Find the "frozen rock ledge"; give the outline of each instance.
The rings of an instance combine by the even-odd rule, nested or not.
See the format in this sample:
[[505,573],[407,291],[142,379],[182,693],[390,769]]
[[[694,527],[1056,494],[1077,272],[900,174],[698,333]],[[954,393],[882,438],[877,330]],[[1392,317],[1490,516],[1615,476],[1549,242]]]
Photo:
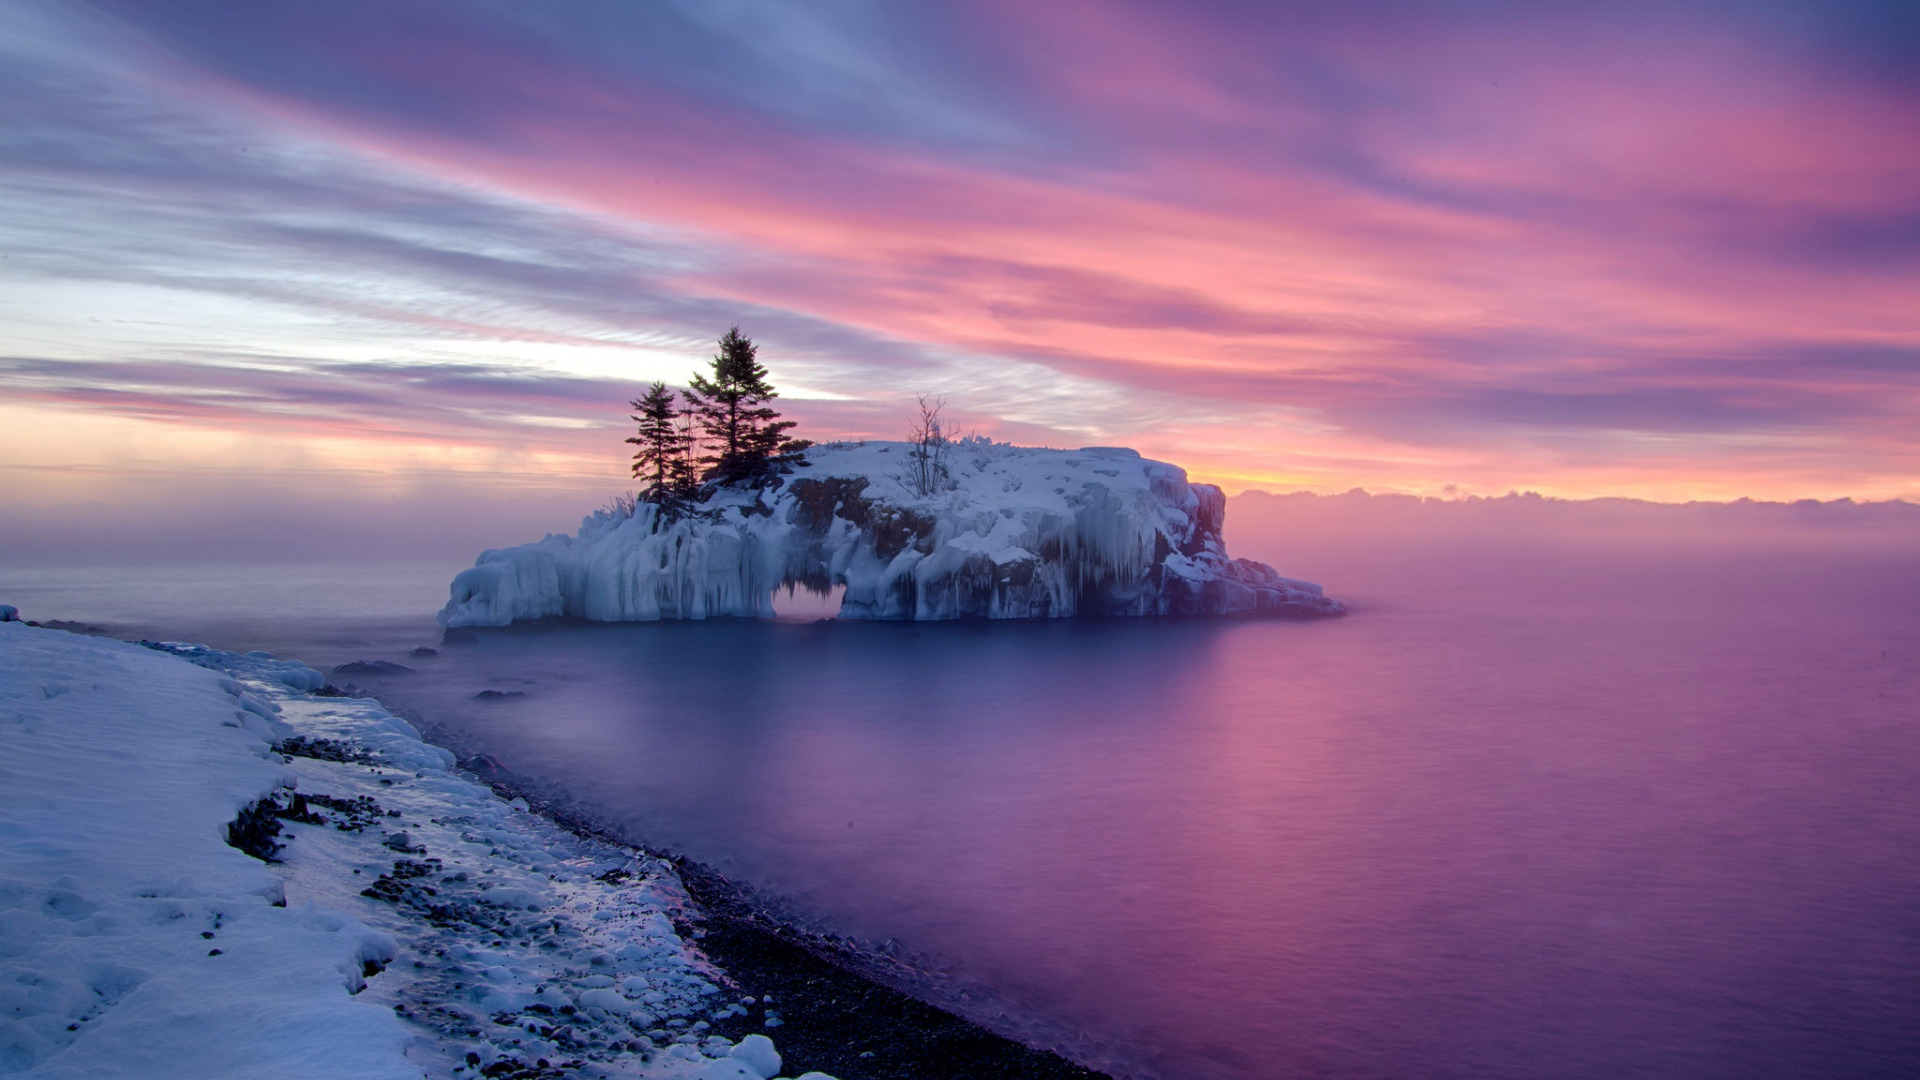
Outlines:
[[1323,616],[1345,613],[1314,584],[1283,577],[1266,564],[1227,557],[1222,538],[1225,500],[1219,487],[1188,482],[1184,470],[1119,448],[1032,449],[970,438],[950,445],[947,480],[931,495],[915,496],[905,483],[911,445],[885,442],[831,444],[808,451],[811,463],[758,489],[724,488],[710,494],[695,515],[668,523],[643,503],[631,516],[605,509],[585,519],[577,536],[551,535],[536,543],[487,552],[455,578],[438,621],[445,626],[499,626],[548,616],[613,621],[771,616],[777,588],[804,588],[824,595],[843,585],[840,618],[881,620],[1010,619],[1148,615]]

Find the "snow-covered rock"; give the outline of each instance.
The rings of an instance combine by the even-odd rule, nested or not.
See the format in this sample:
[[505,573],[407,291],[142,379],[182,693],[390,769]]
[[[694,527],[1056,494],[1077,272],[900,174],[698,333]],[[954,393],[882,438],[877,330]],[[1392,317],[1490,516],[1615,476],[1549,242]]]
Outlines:
[[1188,482],[1184,470],[1120,448],[1032,449],[970,438],[950,445],[947,481],[930,495],[917,495],[905,482],[912,447],[905,443],[830,444],[808,451],[810,463],[760,489],[719,489],[692,516],[668,523],[644,503],[631,515],[605,509],[585,519],[578,534],[486,553],[454,579],[439,621],[446,626],[498,626],[547,616],[612,621],[771,616],[776,589],[801,587],[824,595],[842,586],[841,619],[1055,618],[1082,615],[1335,615],[1345,610],[1313,584],[1283,577],[1265,564],[1228,557],[1221,536],[1226,500],[1218,487]]

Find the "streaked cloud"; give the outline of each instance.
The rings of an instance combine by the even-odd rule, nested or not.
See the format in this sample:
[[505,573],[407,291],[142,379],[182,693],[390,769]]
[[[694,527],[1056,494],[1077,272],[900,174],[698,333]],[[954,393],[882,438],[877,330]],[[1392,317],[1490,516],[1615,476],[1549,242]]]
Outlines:
[[0,385],[50,408],[116,410],[174,424],[346,432],[366,441],[526,442],[618,475],[623,400],[645,379],[680,379],[734,322],[761,339],[795,413],[819,435],[891,435],[912,391],[944,391],[964,421],[1001,436],[1062,444],[1129,442],[1237,486],[1537,488],[1571,494],[1920,496],[1920,81],[1920,26],[1907,5],[1865,3],[1511,4],[770,4],[208,3],[8,6],[0,91],[16,107],[0,125],[0,280],[18,285]]

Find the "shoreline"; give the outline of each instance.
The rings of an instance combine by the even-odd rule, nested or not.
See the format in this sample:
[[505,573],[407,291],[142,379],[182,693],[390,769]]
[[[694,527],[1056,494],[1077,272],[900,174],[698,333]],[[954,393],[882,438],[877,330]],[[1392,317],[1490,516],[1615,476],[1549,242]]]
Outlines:
[[783,1052],[841,1080],[932,1080],[1006,1077],[1012,1080],[1113,1080],[1108,1074],[1076,1063],[1057,1051],[1028,1045],[909,992],[913,971],[858,941],[808,926],[779,900],[686,855],[655,849],[575,809],[566,797],[514,772],[444,726],[396,711],[421,729],[423,741],[454,751],[460,770],[505,799],[524,799],[534,813],[575,835],[618,846],[671,864],[689,901],[684,934],[742,994],[780,1000],[780,1027],[770,1033]]
[[[360,930],[359,958],[339,961],[354,1017],[405,1043],[400,1072],[454,1078],[658,1077],[697,1080],[900,1080],[991,1075],[1047,1080],[1104,1076],[1046,1051],[1030,1049],[860,972],[850,947],[770,916],[744,889],[707,867],[632,844],[565,807],[467,768],[372,697],[349,697],[304,663],[175,643],[127,642],[60,628],[13,625],[7,634],[32,632],[37,651],[103,678],[148,667],[138,653],[203,667],[240,708],[225,738],[248,741],[254,769],[275,773],[225,826],[226,855],[199,852],[224,867],[249,848],[251,874],[277,880],[275,904]],[[38,1017],[43,1033],[16,1054],[37,1075],[79,1075],[91,1067],[128,1068],[126,1044],[101,1037],[117,1021],[175,1008],[135,992],[113,1009]],[[205,709],[167,719],[207,733]],[[334,1071],[276,1067],[284,1076],[335,1076]],[[83,768],[92,749],[63,750]],[[124,701],[111,719],[124,724],[133,710]],[[214,948],[229,973],[245,966]],[[363,1064],[352,1075],[391,1075]],[[89,649],[79,642],[112,643],[118,650]],[[218,917],[197,942],[221,933]],[[384,1005],[385,1022],[364,1007]],[[194,1030],[175,1016],[170,1029]]]

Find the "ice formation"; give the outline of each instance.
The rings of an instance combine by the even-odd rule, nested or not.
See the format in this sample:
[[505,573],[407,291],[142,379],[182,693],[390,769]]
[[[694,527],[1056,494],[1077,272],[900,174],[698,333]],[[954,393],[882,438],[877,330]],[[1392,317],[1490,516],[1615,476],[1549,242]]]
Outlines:
[[606,509],[586,518],[576,536],[551,535],[536,543],[487,552],[454,579],[439,622],[446,626],[503,626],[518,620],[561,617],[608,621],[771,616],[775,590],[799,587],[823,594],[843,585],[841,619],[1059,618],[1080,615],[1335,615],[1345,611],[1316,585],[1283,577],[1262,563],[1228,557],[1221,537],[1226,500],[1218,487],[1188,482],[1184,470],[1122,448],[1034,449],[969,438],[949,445],[945,481],[930,495],[916,495],[908,485],[910,443],[836,443],[808,451],[809,463],[761,489],[720,489],[691,516],[666,523],[644,502],[631,514]]

